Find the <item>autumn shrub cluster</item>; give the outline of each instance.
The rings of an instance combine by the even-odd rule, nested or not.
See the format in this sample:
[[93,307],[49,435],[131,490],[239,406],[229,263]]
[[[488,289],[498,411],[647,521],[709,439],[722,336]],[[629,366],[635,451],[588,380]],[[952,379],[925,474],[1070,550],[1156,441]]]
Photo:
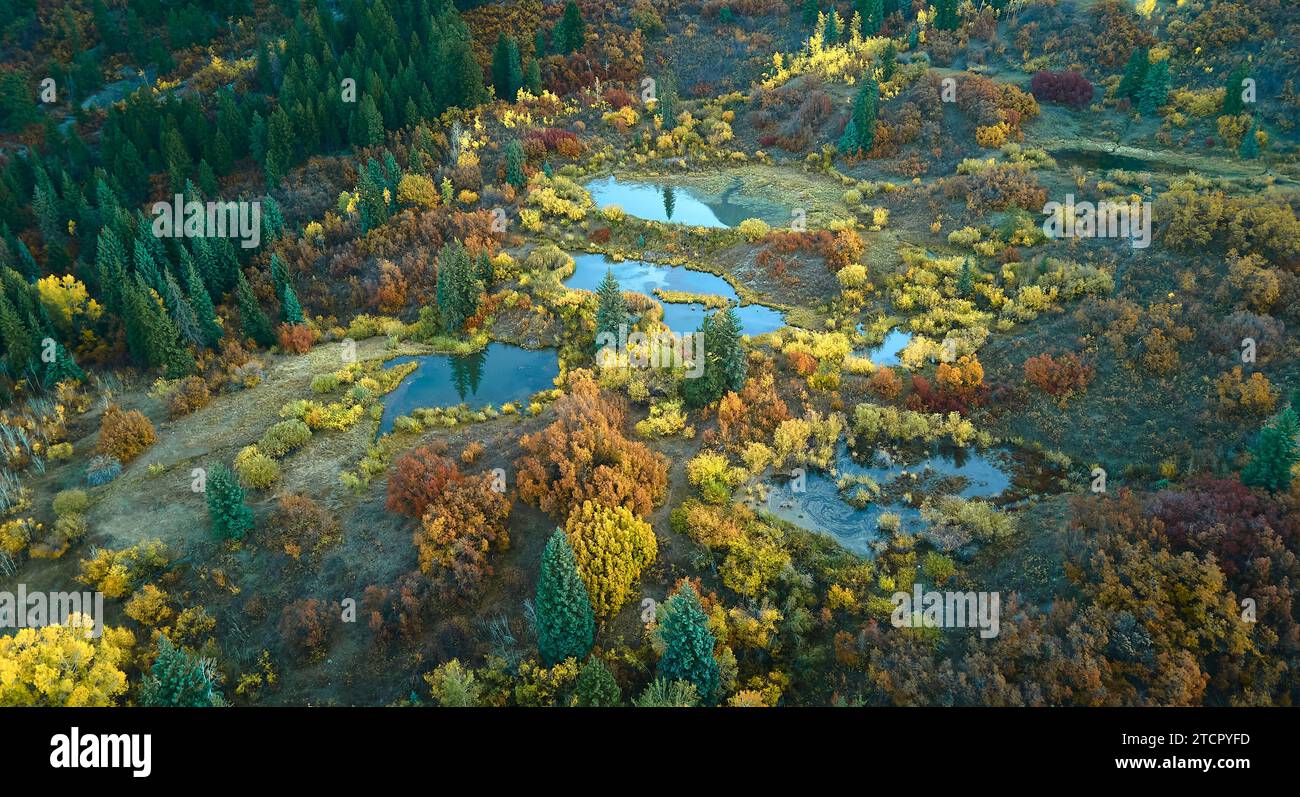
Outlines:
[[1082,361],[1077,355],[1072,353],[1056,357],[1049,353],[1044,353],[1027,359],[1023,365],[1023,371],[1026,381],[1045,393],[1059,400],[1065,400],[1072,396],[1085,391],[1093,376],[1093,369]]
[[153,426],[147,418],[137,410],[123,411],[118,405],[112,404],[104,411],[101,421],[97,450],[100,454],[113,457],[123,464],[128,464],[158,440]]
[[1037,100],[1066,106],[1076,110],[1086,107],[1091,101],[1094,91],[1093,85],[1080,73],[1073,71],[1054,72],[1048,71],[1040,71],[1031,78],[1031,91]]
[[647,515],[665,496],[667,481],[667,459],[641,443],[627,438],[624,433],[627,412],[619,401],[603,394],[589,371],[579,370],[570,375],[567,392],[554,405],[556,420],[542,431],[522,437],[519,444],[525,453],[515,462],[520,497],[560,520],[585,501],[595,501],[609,507],[627,507],[640,516]]
[[449,481],[459,478],[460,474],[456,463],[444,455],[446,447],[439,445],[426,445],[415,448],[397,459],[391,468],[388,482],[386,507],[388,511],[416,518],[423,517],[430,503],[442,494]]
[[413,538],[418,554],[421,571],[432,577],[439,594],[449,598],[465,597],[475,593],[482,581],[494,572],[488,556],[509,546],[507,525],[512,498],[496,488],[494,477],[490,472],[468,476],[456,474],[449,477],[439,495],[431,501]]
[[210,399],[210,394],[206,380],[199,376],[189,376],[182,380],[170,396],[168,403],[168,410],[170,417],[175,418],[190,414],[206,405]]

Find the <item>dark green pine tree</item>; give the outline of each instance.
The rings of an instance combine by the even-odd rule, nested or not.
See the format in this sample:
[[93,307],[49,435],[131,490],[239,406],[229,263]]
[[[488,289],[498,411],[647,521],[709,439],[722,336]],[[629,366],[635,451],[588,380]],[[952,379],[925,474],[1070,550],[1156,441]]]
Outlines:
[[1148,49],[1136,46],[1127,62],[1116,92],[1116,97],[1127,97],[1131,99],[1136,99],[1141,91],[1150,67]]
[[727,391],[739,392],[743,387],[747,370],[746,354],[742,345],[739,321],[732,306],[728,306],[714,313],[711,329],[713,341],[706,340],[706,347],[717,354],[716,360],[710,360],[717,372],[710,380],[715,386],[716,398],[720,398]]
[[223,330],[217,318],[214,306],[194,264],[190,263],[185,272],[186,286],[191,306],[199,323],[202,333],[203,345],[210,348],[215,348],[223,336]]
[[212,531],[219,540],[239,540],[254,526],[253,511],[245,504],[245,493],[233,472],[223,464],[218,464],[211,469],[206,478],[205,491],[208,510]]
[[957,9],[957,0],[936,0],[936,13],[933,26],[938,30],[953,31],[958,29],[960,22]]
[[455,240],[441,250],[438,261],[437,301],[445,330],[454,333],[461,332],[465,321],[477,311],[478,299],[482,288],[475,278],[473,260],[459,239]]
[[868,152],[873,147],[878,109],[879,87],[874,79],[866,79],[856,96],[852,115],[839,141],[839,150],[846,154],[856,154]]
[[666,681],[685,681],[694,685],[703,704],[712,705],[718,700],[720,687],[720,667],[714,656],[715,638],[708,626],[708,618],[703,611],[697,593],[688,580],[667,600],[658,628],[659,635],[664,645],[664,651],[658,663],[657,677]]
[[36,343],[26,324],[19,315],[5,293],[0,290],[0,340],[3,344],[10,372],[16,375],[24,372],[34,361],[36,354]]
[[[133,262],[135,275],[139,277],[147,287],[158,289],[161,285],[161,275],[147,244],[143,237],[137,237],[134,246]],[[142,229],[142,236],[149,235],[148,231]]]
[[700,327],[692,336],[694,340],[702,340],[704,361],[702,369],[699,363],[693,363],[694,368],[686,374],[681,385],[682,396],[688,408],[697,408],[705,406],[718,398],[721,394],[716,392],[716,385],[713,381],[717,373],[717,365],[710,362],[717,357],[709,345],[716,339],[712,329],[713,316],[706,314],[702,320]]
[[1159,107],[1165,104],[1169,90],[1170,78],[1168,59],[1163,59],[1151,65],[1145,77],[1138,99],[1138,110],[1145,116],[1156,115]]
[[973,275],[969,258],[963,259],[963,264],[957,280],[957,290],[960,297],[969,297],[973,289]]
[[838,19],[836,13],[832,13],[826,17],[824,33],[824,42],[828,45],[833,45],[838,42],[840,34]]
[[284,297],[281,308],[283,322],[292,325],[304,324],[304,314],[294,289],[291,285],[287,285],[284,292]]
[[170,271],[164,274],[164,301],[175,325],[183,339],[197,348],[203,347],[205,342],[202,329],[195,312]]
[[603,660],[593,655],[583,666],[575,682],[574,697],[577,706],[591,708],[617,707],[622,705],[622,692],[616,680]]
[[264,167],[268,185],[273,188],[278,187],[291,168],[293,160],[293,150],[295,140],[292,123],[283,108],[278,108],[271,114],[267,131],[267,146]]
[[286,287],[289,285],[289,279],[287,267],[283,260],[277,253],[273,253],[270,262],[270,267],[275,293],[277,300],[283,302]]
[[582,48],[585,43],[585,22],[582,17],[580,10],[575,0],[569,0],[565,7],[562,18],[556,27],[553,38],[556,50],[561,54],[568,54]]
[[128,347],[135,359],[143,365],[162,369],[166,377],[171,379],[183,377],[193,373],[196,367],[195,359],[182,344],[178,329],[159,302],[158,295],[136,276],[129,285],[124,288],[124,306],[123,317]]
[[253,339],[258,346],[269,347],[275,343],[275,338],[269,320],[259,305],[251,287],[241,271],[238,276],[236,291],[243,333],[247,337]]
[[103,304],[112,315],[120,315],[122,309],[121,290],[125,267],[125,253],[117,236],[112,229],[105,229],[97,239],[96,268]]
[[856,0],[855,9],[860,16],[861,24],[861,33],[863,37],[869,37],[877,35],[881,31],[884,15],[884,5],[883,0]]
[[506,181],[517,189],[521,189],[526,185],[527,181],[524,169],[525,161],[525,154],[521,143],[517,140],[512,140],[506,146]]
[[165,634],[159,633],[157,640],[157,655],[149,674],[142,679],[140,687],[140,705],[148,707],[177,707],[192,708],[225,706],[226,702],[218,689],[218,674],[212,662],[189,653],[172,643]]
[[889,81],[895,76],[897,69],[897,48],[891,38],[882,54],[881,59],[881,80],[885,82]]
[[513,38],[506,37],[504,33],[500,33],[493,52],[492,75],[497,98],[513,102],[519,89],[524,86],[524,81],[518,45]]
[[802,15],[803,23],[806,28],[812,28],[816,23],[818,14],[820,10],[818,0],[804,0],[802,7]]
[[1251,126],[1242,139],[1239,149],[1239,156],[1244,159],[1250,160],[1259,157],[1258,125],[1257,122],[1252,122]]
[[1225,94],[1222,106],[1222,114],[1236,116],[1241,114],[1244,109],[1243,93],[1244,89],[1243,83],[1249,76],[1249,64],[1241,61],[1228,75],[1225,82]]
[[86,378],[85,374],[62,343],[57,343],[55,348],[54,359],[45,366],[44,383],[47,387],[52,387],[62,382],[84,382]]
[[1251,459],[1242,473],[1241,482],[1248,486],[1263,488],[1275,493],[1289,490],[1293,477],[1292,470],[1300,457],[1297,438],[1300,433],[1300,424],[1295,409],[1289,406],[1279,413],[1273,422],[1261,429],[1251,452]]
[[600,284],[597,292],[598,302],[595,319],[595,329],[594,348],[598,350],[608,344],[610,335],[615,342],[620,339],[620,328],[626,328],[629,324],[629,312],[620,285],[610,269]]
[[587,656],[594,641],[595,621],[587,590],[577,570],[576,560],[563,531],[556,529],[545,547],[536,594],[536,625],[539,653],[545,666],[550,667],[571,657],[580,660]]
[[535,58],[530,60],[524,74],[524,85],[528,92],[536,96],[541,94],[542,90],[542,82],[540,69],[539,58]]

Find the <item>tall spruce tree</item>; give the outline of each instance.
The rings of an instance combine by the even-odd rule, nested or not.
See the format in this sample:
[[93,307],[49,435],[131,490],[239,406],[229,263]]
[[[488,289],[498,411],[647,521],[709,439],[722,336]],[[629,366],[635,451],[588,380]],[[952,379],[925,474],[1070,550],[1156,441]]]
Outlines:
[[861,24],[861,33],[863,37],[870,37],[879,34],[882,26],[884,15],[884,7],[883,0],[856,0],[854,6],[860,18]]
[[1222,114],[1236,116],[1241,114],[1244,109],[1243,93],[1244,89],[1243,82],[1249,77],[1249,65],[1245,62],[1241,62],[1229,73],[1225,81],[1225,93],[1222,105]]
[[610,269],[598,287],[598,302],[595,319],[596,323],[594,345],[595,349],[603,348],[610,335],[616,341],[620,339],[620,329],[629,326],[629,312],[620,285]]
[[847,154],[860,154],[870,150],[873,146],[878,110],[879,86],[873,78],[864,81],[856,96],[852,114],[839,142],[840,152]]
[[219,540],[240,540],[254,526],[253,511],[245,504],[245,493],[233,472],[223,464],[217,464],[208,472],[205,484],[206,499],[212,531]]
[[1300,424],[1295,409],[1289,406],[1280,412],[1274,420],[1260,431],[1251,452],[1251,459],[1242,473],[1241,481],[1248,486],[1260,487],[1275,493],[1289,490],[1293,477],[1292,469],[1300,459],[1300,441],[1296,440],[1300,432]]
[[1253,120],[1250,127],[1243,137],[1239,149],[1239,156],[1244,159],[1256,159],[1259,155],[1258,123]]
[[217,318],[214,306],[195,265],[191,262],[185,272],[186,286],[190,301],[202,333],[203,345],[213,349],[220,341],[223,335],[223,331]]
[[563,530],[555,529],[542,555],[541,570],[536,593],[536,621],[539,652],[545,666],[550,667],[570,657],[581,660],[590,652],[594,639],[595,627],[594,616],[587,590],[578,572],[575,558]]
[[564,10],[562,18],[556,27],[553,38],[556,49],[560,54],[568,54],[582,48],[585,43],[585,22],[582,17],[581,12],[575,0],[568,0]]
[[960,24],[957,6],[957,0],[936,0],[936,10],[934,22],[934,26],[937,30],[950,31],[956,31]]
[[237,282],[237,300],[243,332],[246,337],[253,339],[258,346],[269,347],[275,343],[275,337],[268,319],[258,303],[249,284],[240,271]]
[[463,329],[465,321],[477,311],[479,297],[482,291],[480,283],[476,278],[474,261],[460,240],[453,240],[440,251],[438,261],[437,301],[445,331],[457,333]]
[[657,666],[657,677],[666,681],[687,681],[695,686],[701,702],[707,705],[713,705],[719,696],[720,686],[720,667],[714,655],[716,640],[713,633],[708,627],[708,618],[701,606],[698,595],[690,582],[686,581],[666,602],[658,627],[658,633],[664,645],[664,651]]
[[159,633],[157,640],[157,655],[148,675],[142,679],[140,687],[140,704],[147,707],[177,707],[192,708],[225,706],[226,702],[218,689],[218,672],[212,661],[191,654],[176,645],[164,634]]
[[1165,104],[1169,89],[1170,75],[1167,57],[1151,65],[1145,77],[1138,99],[1138,109],[1145,116],[1156,115],[1159,107]]
[[1127,62],[1116,92],[1116,96],[1137,99],[1145,81],[1150,66],[1148,49],[1141,47],[1135,47]]

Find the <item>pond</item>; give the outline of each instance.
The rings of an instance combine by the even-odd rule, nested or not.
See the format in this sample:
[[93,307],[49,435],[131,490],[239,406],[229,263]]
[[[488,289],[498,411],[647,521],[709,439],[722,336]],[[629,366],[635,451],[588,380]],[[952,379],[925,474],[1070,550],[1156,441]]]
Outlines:
[[909,343],[913,337],[912,333],[895,328],[887,333],[882,343],[876,346],[854,351],[854,356],[869,359],[875,366],[898,366],[901,362],[899,356]]
[[[1010,452],[1002,448],[982,452],[966,449],[939,451],[914,464],[895,463],[881,451],[869,465],[858,462],[851,454],[847,445],[841,443],[836,462],[837,476],[867,476],[880,485],[884,498],[859,509],[844,501],[835,476],[810,469],[805,476],[803,493],[793,491],[789,482],[777,481],[770,483],[764,510],[793,524],[831,537],[848,550],[861,555],[873,555],[872,544],[884,539],[877,529],[878,518],[885,513],[897,514],[901,519],[900,530],[914,534],[925,527],[919,510],[901,498],[901,492],[926,487],[929,495],[951,494],[970,499],[990,499],[1005,492],[1012,485]],[[954,486],[960,482],[960,489],[934,489],[930,487],[939,481]]]
[[449,407],[464,403],[476,408],[526,400],[535,393],[553,388],[553,381],[559,372],[557,353],[552,349],[531,350],[510,344],[493,342],[484,349],[468,355],[435,354],[397,357],[385,363],[385,369],[411,362],[419,363],[418,367],[384,398],[384,409],[379,428],[380,436],[392,430],[396,418],[420,408]]
[[1152,172],[1185,171],[1171,167],[1169,164],[1097,149],[1083,148],[1065,148],[1049,152],[1052,158],[1064,167],[1077,165],[1086,170],[1101,171],[1116,169],[1134,172]]
[[628,214],[646,220],[677,223],[708,228],[731,228],[748,218],[758,218],[773,224],[786,224],[790,221],[789,210],[772,203],[753,198],[743,198],[739,195],[742,185],[738,179],[721,195],[711,195],[695,189],[649,182],[625,181],[611,176],[601,180],[595,180],[585,185],[598,207],[619,206]]
[[[730,284],[720,276],[679,266],[633,261],[615,262],[603,254],[572,253],[576,264],[576,272],[562,283],[569,288],[596,291],[608,271],[612,271],[622,290],[642,293],[657,299],[653,290],[658,289],[716,296],[738,302],[740,298]],[[754,336],[774,331],[785,325],[783,314],[775,309],[758,303],[733,308],[740,323],[742,334]],[[698,331],[706,310],[702,303],[665,302],[661,300],[664,311],[664,322],[674,333],[683,334]]]

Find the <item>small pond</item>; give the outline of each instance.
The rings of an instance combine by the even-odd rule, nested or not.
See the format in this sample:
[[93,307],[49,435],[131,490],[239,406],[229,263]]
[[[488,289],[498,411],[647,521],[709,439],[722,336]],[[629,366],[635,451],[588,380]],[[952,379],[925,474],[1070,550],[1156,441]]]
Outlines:
[[585,185],[598,207],[619,206],[628,214],[646,220],[677,223],[694,226],[714,228],[731,228],[748,218],[758,218],[773,224],[789,223],[789,210],[769,202],[740,196],[741,184],[738,179],[722,195],[710,195],[695,189],[649,182],[625,181],[611,176]]
[[[720,276],[679,266],[631,261],[614,262],[603,254],[573,253],[577,270],[563,283],[568,288],[596,291],[608,271],[612,271],[622,290],[642,293],[656,299],[654,289],[659,289],[722,297],[734,301],[740,301],[737,293],[727,281]],[[785,325],[781,311],[759,304],[733,307],[740,324],[742,334],[754,336],[774,331]],[[683,334],[698,331],[706,310],[703,304],[660,301],[664,309],[664,322],[674,333]]]
[[895,328],[887,333],[882,343],[876,346],[857,350],[854,351],[854,356],[869,359],[875,366],[898,366],[901,362],[899,356],[909,343],[913,337],[912,333]]
[[384,397],[384,409],[379,429],[380,436],[392,430],[396,418],[420,408],[449,407],[465,403],[472,407],[498,406],[504,403],[524,401],[537,392],[554,388],[553,380],[559,373],[557,354],[553,349],[530,350],[510,344],[494,342],[481,351],[466,355],[435,354],[397,357],[385,363],[385,369],[411,362],[419,363],[418,368]]
[[[969,499],[990,499],[1005,492],[1012,485],[1010,452],[1004,449],[987,450],[955,449],[937,451],[919,462],[907,464],[892,461],[880,451],[870,464],[862,464],[851,455],[847,445],[842,442],[836,461],[837,477],[810,469],[805,475],[804,492],[794,492],[788,482],[781,480],[770,482],[765,511],[803,528],[830,536],[848,550],[861,555],[873,555],[872,544],[882,539],[876,527],[880,514],[891,513],[901,516],[901,531],[915,533],[925,527],[919,510],[902,500],[901,493],[909,489],[927,487],[930,495],[953,494]],[[843,476],[868,476],[883,489],[882,500],[859,509],[844,501],[836,479]],[[955,490],[932,490],[936,481],[952,482],[958,478],[962,486]]]

